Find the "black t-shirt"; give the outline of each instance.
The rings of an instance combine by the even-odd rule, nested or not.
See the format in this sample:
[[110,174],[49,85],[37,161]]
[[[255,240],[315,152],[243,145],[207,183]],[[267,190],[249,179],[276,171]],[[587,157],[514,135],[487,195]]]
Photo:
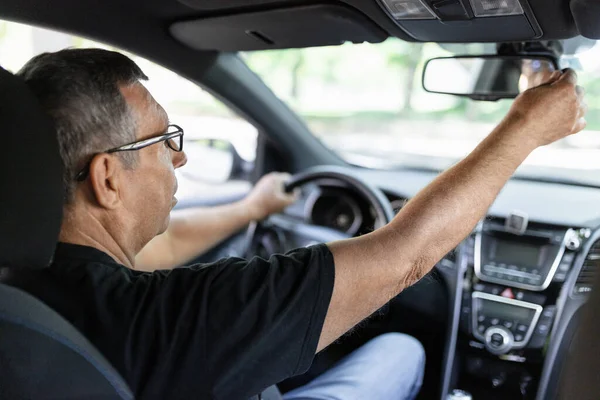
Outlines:
[[183,398],[246,399],[257,394],[269,386],[308,369],[314,356],[333,289],[334,275],[333,257],[327,246],[321,245],[296,250],[284,255],[276,255],[267,260],[256,258],[249,261],[236,258],[224,259],[214,263],[151,273],[133,271],[117,263],[105,253],[93,248],[61,243],[57,248],[54,263],[42,271],[6,270],[1,274],[3,282],[20,288],[39,298],[69,321],[87,337],[124,377],[138,398],[176,399]]

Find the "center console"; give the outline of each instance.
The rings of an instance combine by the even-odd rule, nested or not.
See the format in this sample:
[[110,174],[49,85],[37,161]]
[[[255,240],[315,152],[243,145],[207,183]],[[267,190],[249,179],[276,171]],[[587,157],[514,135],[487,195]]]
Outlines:
[[534,399],[539,381],[547,344],[558,312],[557,304],[564,283],[570,273],[575,256],[592,232],[588,229],[556,226],[528,222],[527,215],[515,213],[504,219],[487,219],[480,224],[474,234],[465,241],[460,249],[457,263],[461,264],[460,297],[460,310],[455,354],[451,366],[452,372],[449,387],[467,391],[476,399]]

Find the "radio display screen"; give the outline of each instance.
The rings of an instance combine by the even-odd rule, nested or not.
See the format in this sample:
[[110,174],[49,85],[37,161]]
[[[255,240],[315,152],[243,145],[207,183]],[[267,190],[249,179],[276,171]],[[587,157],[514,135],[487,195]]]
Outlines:
[[520,323],[530,323],[531,319],[535,313],[535,310],[519,306],[505,304],[494,301],[490,301],[485,299],[480,299],[479,313],[483,314],[491,318],[494,317],[506,320],[516,320]]
[[506,240],[498,237],[495,241],[495,251],[493,252],[492,261],[512,265],[516,265],[537,266],[540,264],[541,246],[532,244]]

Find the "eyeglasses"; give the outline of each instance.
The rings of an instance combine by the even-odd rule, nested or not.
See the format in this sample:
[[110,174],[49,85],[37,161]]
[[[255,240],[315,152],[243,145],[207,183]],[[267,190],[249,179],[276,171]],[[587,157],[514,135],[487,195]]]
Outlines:
[[[102,153],[111,153],[140,150],[144,148],[164,141],[168,147],[174,151],[179,152],[183,151],[183,139],[184,131],[179,125],[172,124],[167,127],[167,133],[154,137],[137,141],[114,148],[105,151]],[[87,177],[89,173],[89,168],[91,163],[91,159],[86,165],[74,178],[78,181],[84,181]]]

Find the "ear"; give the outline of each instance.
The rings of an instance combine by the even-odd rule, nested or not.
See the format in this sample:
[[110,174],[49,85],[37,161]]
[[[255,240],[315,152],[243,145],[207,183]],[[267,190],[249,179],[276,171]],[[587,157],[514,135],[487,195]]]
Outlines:
[[90,164],[89,173],[89,179],[91,184],[92,192],[99,206],[108,209],[113,209],[117,207],[121,201],[120,192],[123,181],[121,162],[115,156],[110,154],[102,153],[95,156]]

